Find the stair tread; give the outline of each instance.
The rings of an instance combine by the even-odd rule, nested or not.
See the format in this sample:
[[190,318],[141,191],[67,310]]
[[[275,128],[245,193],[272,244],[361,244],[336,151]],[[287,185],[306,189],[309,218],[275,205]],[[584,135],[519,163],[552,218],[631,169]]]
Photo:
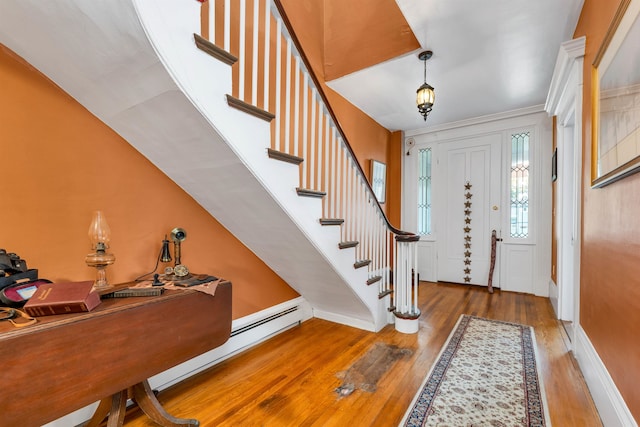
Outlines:
[[228,105],[239,110],[249,114],[266,121],[271,122],[275,117],[275,115],[269,112],[254,106],[246,102],[227,94],[226,96]]
[[298,187],[296,191],[299,196],[312,197],[321,198],[325,196],[326,196],[326,192],[320,191],[318,190],[306,189]]
[[298,165],[304,161],[304,158],[286,153],[276,150],[268,148],[267,152],[269,157],[275,160],[278,160]]
[[379,281],[382,280],[382,276],[373,276],[367,280],[367,285],[370,285]]
[[359,260],[354,263],[354,268],[359,268],[367,266],[371,264],[371,260],[367,259],[362,259],[364,260]]
[[339,243],[339,248],[342,249],[351,248],[356,246],[359,245],[359,241],[344,241]]
[[336,218],[321,218],[320,221],[321,225],[341,225],[344,223],[344,219]]
[[199,35],[194,33],[194,37],[196,45],[199,49],[228,65],[234,65],[238,60],[238,58],[204,38]]
[[[380,292],[378,296],[379,299],[381,299],[388,295],[389,295],[393,292],[390,290],[385,290],[387,291]],[[393,310],[388,310],[391,311],[395,311],[395,307],[393,307]]]

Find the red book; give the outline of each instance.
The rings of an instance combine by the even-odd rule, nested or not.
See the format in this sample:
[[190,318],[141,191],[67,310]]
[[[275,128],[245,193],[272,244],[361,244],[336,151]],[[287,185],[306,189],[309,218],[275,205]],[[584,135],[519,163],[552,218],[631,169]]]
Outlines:
[[40,286],[24,306],[24,310],[31,316],[41,316],[82,312],[87,312],[95,308],[101,301],[98,292],[93,290],[93,281],[86,281],[82,282],[48,283]]

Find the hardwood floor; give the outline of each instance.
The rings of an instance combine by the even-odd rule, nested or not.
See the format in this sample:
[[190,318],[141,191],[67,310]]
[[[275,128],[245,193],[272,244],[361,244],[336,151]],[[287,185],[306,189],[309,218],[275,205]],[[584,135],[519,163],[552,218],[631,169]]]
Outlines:
[[[500,291],[490,294],[483,287],[421,282],[419,291],[422,314],[418,334],[398,334],[391,324],[377,334],[317,319],[312,319],[171,388],[160,393],[159,399],[169,413],[177,417],[196,418],[204,426],[397,426],[460,315],[467,314],[531,325],[535,329],[539,358],[552,426],[602,426],[576,361],[567,349],[565,332],[555,317],[548,299],[527,295]],[[336,389],[343,383],[339,377],[378,343],[386,343],[413,352],[389,363],[373,392],[357,389],[350,395],[340,396]],[[137,409],[127,416],[126,426],[150,426],[155,425]]]

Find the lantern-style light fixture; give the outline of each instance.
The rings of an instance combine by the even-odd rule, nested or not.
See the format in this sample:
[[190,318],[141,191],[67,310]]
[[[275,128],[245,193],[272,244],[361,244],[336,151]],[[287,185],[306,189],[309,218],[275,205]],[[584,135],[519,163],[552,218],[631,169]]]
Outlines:
[[429,50],[421,52],[418,56],[424,63],[424,83],[418,88],[416,100],[418,110],[426,122],[428,114],[431,112],[435,99],[434,88],[426,82],[426,61],[432,57],[433,52]]

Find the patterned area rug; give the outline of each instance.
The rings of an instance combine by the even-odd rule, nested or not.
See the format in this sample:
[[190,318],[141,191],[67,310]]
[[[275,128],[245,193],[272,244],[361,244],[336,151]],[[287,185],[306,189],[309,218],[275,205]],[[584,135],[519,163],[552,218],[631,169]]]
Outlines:
[[533,327],[464,315],[459,320],[415,398],[400,425],[405,427],[432,426],[444,427],[479,426],[501,427],[506,426],[550,426],[542,383],[537,371],[535,337]]

